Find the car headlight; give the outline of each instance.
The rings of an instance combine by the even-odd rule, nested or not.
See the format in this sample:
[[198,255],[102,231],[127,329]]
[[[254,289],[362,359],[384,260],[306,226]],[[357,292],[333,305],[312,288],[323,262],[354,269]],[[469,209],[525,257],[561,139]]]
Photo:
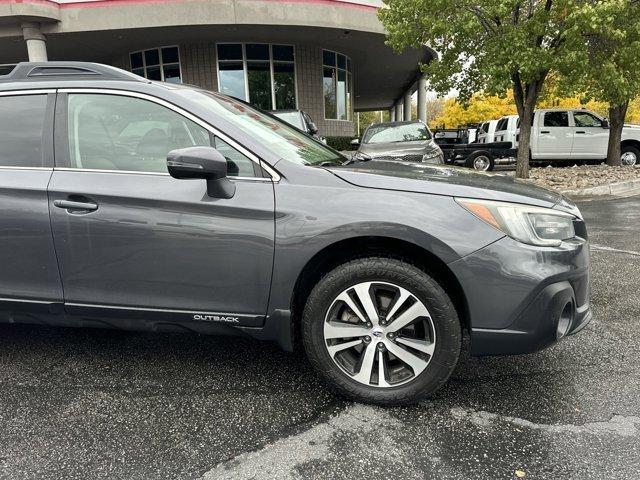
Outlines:
[[427,153],[425,153],[422,157],[423,164],[424,163],[443,163],[444,161],[444,157],[442,156],[442,152],[435,150],[435,151]]
[[573,223],[574,216],[568,213],[551,209],[504,202],[459,198],[455,198],[456,202],[478,218],[501,231],[512,238],[526,244],[541,246],[559,246],[563,240],[573,238],[575,234]]

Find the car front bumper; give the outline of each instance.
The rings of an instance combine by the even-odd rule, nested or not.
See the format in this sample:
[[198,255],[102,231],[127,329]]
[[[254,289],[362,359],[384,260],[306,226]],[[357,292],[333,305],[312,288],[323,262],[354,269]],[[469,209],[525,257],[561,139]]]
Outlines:
[[520,354],[538,351],[568,335],[578,332],[592,319],[589,301],[589,262],[588,241],[578,238],[565,242],[558,248],[528,246],[506,237],[494,243],[450,264],[465,293],[470,320],[471,354],[475,356]]

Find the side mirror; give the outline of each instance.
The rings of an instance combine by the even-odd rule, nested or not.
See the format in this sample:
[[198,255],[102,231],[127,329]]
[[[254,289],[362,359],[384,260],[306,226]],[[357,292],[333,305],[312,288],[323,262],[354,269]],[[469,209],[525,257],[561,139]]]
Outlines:
[[314,135],[318,133],[318,129],[315,123],[313,122],[309,122],[308,125],[308,130],[309,134]]
[[608,119],[604,118],[602,122],[602,128],[606,129],[610,128]]
[[351,140],[350,144],[353,145],[359,145],[360,142],[358,138],[353,138],[355,139]]
[[167,166],[169,174],[174,178],[179,179],[205,179],[207,182],[207,192],[210,197],[221,198],[232,198],[235,192],[235,184],[230,181],[227,176],[228,170],[227,159],[213,147],[196,146],[170,151],[167,157]]

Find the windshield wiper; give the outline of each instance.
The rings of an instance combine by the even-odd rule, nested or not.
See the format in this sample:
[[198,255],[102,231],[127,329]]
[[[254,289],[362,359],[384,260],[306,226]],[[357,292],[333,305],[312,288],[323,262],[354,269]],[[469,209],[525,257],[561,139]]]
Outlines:
[[355,163],[371,161],[372,157],[362,153],[358,154],[355,154],[342,165],[349,165]]

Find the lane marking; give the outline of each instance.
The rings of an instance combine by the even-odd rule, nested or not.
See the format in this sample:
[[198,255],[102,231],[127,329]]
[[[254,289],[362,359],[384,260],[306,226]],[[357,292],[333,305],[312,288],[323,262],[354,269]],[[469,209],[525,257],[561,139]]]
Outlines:
[[627,254],[636,256],[640,256],[640,252],[630,250],[626,250],[618,249],[611,247],[595,244],[591,244],[590,247],[592,250],[599,251],[605,251],[610,252]]

